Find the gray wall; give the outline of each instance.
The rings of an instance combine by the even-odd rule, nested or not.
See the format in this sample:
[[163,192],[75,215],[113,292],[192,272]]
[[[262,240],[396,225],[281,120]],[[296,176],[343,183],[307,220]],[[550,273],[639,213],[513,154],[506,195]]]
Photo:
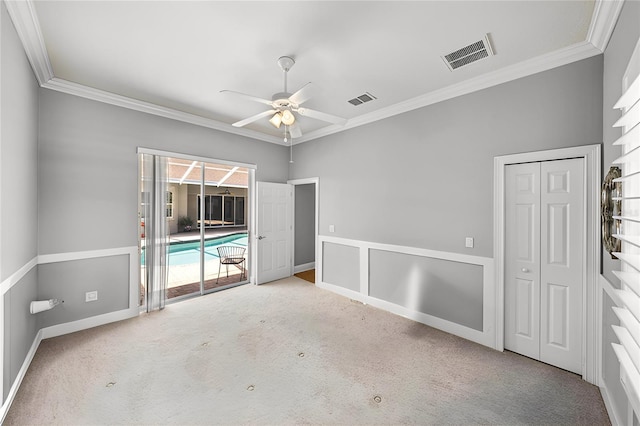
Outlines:
[[[38,269],[40,280],[37,292],[37,300],[59,299],[65,302],[51,310],[37,314],[37,320],[38,329],[125,309],[129,308],[129,290],[128,286],[118,284],[128,282],[130,269],[129,256],[125,255],[118,255],[104,257],[52,263],[40,265]],[[81,282],[88,287],[87,291],[98,291],[98,300],[87,303],[85,299],[85,291],[76,291]]]
[[[39,168],[38,200],[39,204],[39,254],[49,254],[137,246],[138,159],[135,148],[143,147],[240,162],[257,164],[256,180],[283,182],[287,181],[288,165],[286,147],[254,140],[48,90],[40,88],[40,137],[38,150]],[[39,293],[80,302],[67,303],[47,320],[47,324],[72,321],[103,313],[124,309],[122,295],[128,293],[128,263],[109,268],[110,258],[94,260],[94,266],[103,271],[104,285],[76,273],[77,268],[86,269],[75,262],[63,262],[55,267],[43,265],[39,280]],[[99,290],[99,303],[83,303],[85,291]]]
[[37,83],[31,69],[3,2],[1,10],[2,17],[1,72],[1,144],[0,193],[2,197],[0,207],[0,251],[1,255],[0,260],[0,280],[4,280],[37,255],[37,138],[38,134],[37,119]]
[[322,278],[323,282],[331,284],[354,291],[359,292],[360,288],[360,272],[357,267],[360,261],[360,248],[341,244],[324,242],[321,249],[323,250],[322,257],[323,257],[322,266]]
[[40,254],[44,254],[132,246],[137,245],[137,178],[138,168],[136,150],[137,146],[233,161],[257,164],[256,178],[263,181],[286,182],[288,170],[286,147],[250,139],[52,91],[40,88],[40,130],[39,153],[40,168],[38,200],[40,204],[39,231]]
[[[0,281],[5,280],[37,256],[37,175],[38,171],[37,156],[38,113],[37,84],[3,1],[0,5],[0,144]],[[35,317],[29,314],[29,303],[36,294],[37,278],[37,268],[33,268],[3,296],[4,316],[4,364],[3,402],[37,334]]]
[[[604,54],[603,91],[603,177],[608,171],[612,161],[622,154],[619,147],[610,145],[621,136],[621,129],[611,127],[620,116],[620,112],[611,108],[622,94],[622,79],[634,48],[640,37],[640,2],[634,1],[626,1],[624,5],[613,34]],[[603,298],[603,321],[602,328],[603,362],[602,371],[603,379],[609,391],[612,406],[620,419],[626,419],[627,407],[627,399],[619,379],[619,364],[611,346],[612,342],[619,343],[611,328],[611,324],[618,324],[617,318],[611,309],[613,303],[605,292]],[[619,288],[620,284],[618,279],[610,272],[613,270],[620,270],[620,261],[612,260],[609,254],[603,249],[602,273],[614,286]]]
[[315,261],[315,196],[316,188],[315,184],[295,185],[295,241],[294,266],[307,264]]
[[[320,177],[319,234],[328,235],[328,224],[335,224],[335,236],[347,238],[493,257],[493,158],[497,155],[601,143],[602,136],[602,56],[598,56],[413,111],[296,146],[291,173],[291,179],[313,176]],[[475,249],[464,248],[465,236],[475,237]]]
[[483,331],[483,266],[380,250],[370,250],[370,279],[369,284],[371,296],[412,310],[433,316],[480,331]]

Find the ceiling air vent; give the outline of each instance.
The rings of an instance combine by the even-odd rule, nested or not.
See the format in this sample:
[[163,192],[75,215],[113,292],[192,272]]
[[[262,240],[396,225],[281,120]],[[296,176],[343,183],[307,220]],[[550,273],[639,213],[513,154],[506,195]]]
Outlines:
[[368,92],[365,92],[365,93],[350,100],[348,100],[349,103],[355,106],[357,106],[375,99],[377,99],[377,98]]
[[489,42],[488,33],[483,39],[443,56],[442,57],[448,68],[452,71],[476,61],[494,55],[492,48]]

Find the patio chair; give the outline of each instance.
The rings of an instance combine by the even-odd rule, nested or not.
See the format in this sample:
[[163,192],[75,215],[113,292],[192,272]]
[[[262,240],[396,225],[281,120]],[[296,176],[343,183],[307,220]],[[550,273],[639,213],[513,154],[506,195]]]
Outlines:
[[218,278],[217,276],[216,285],[219,279],[221,266],[226,264],[226,275],[228,278],[228,271],[229,265],[235,265],[240,268],[241,272],[240,280],[241,282],[245,273],[245,269],[243,265],[245,261],[245,257],[244,256],[246,248],[237,246],[219,246],[217,248],[220,260],[219,265]]

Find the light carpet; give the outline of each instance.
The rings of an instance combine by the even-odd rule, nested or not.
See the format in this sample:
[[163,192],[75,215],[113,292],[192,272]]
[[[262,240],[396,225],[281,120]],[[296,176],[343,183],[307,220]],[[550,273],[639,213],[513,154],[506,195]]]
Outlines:
[[573,374],[509,352],[501,353],[398,316],[352,301],[294,277],[261,286],[248,285],[169,305],[164,311],[43,341],[38,350],[6,419],[5,425],[48,424],[507,424],[610,424],[598,389]]

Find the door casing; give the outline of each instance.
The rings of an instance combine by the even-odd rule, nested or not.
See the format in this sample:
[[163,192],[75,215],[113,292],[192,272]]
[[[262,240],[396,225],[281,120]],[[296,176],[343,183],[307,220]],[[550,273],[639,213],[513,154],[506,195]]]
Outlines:
[[584,162],[585,216],[583,263],[585,273],[583,279],[583,307],[582,311],[584,323],[582,345],[582,379],[599,386],[600,368],[600,345],[601,337],[597,327],[601,322],[601,293],[598,289],[598,276],[600,272],[600,230],[599,223],[600,201],[599,190],[601,179],[601,144],[506,155],[494,158],[494,249],[496,294],[495,307],[496,316],[495,321],[495,350],[504,351],[504,281],[505,251],[505,166],[509,164],[577,158],[582,158]]

